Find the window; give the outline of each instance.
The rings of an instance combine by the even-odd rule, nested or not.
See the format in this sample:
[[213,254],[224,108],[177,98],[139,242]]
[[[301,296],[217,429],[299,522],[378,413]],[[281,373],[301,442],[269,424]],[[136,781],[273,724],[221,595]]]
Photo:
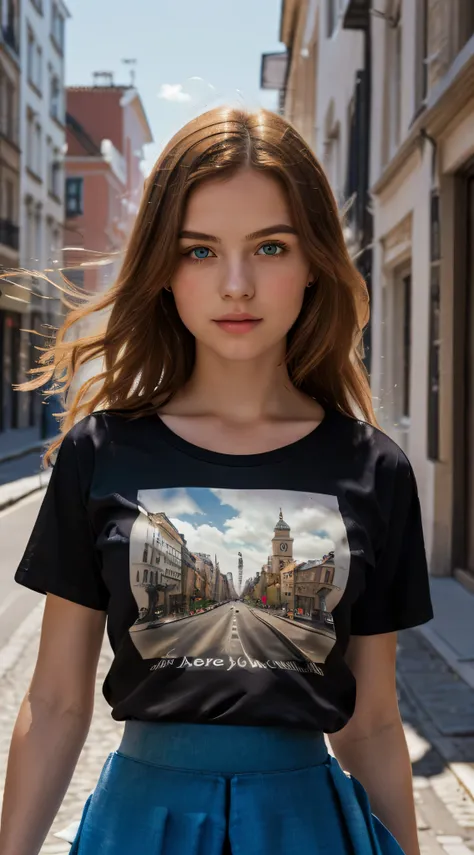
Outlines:
[[332,129],[329,136],[326,141],[325,158],[325,168],[331,188],[338,203],[339,203],[341,195],[340,178],[341,171],[340,166],[341,149],[340,145],[339,124],[336,124]]
[[411,272],[395,275],[394,286],[394,373],[393,377],[394,383],[394,396],[395,410],[393,414],[395,422],[406,428],[410,415],[411,365],[412,310]]
[[28,168],[38,176],[42,175],[42,131],[41,126],[35,118],[35,115],[30,109],[27,114],[27,129],[26,152],[26,163]]
[[474,34],[474,5],[472,4],[472,0],[458,0],[457,17],[458,15],[458,43],[457,47],[460,51],[466,43]]
[[62,54],[64,48],[64,19],[58,8],[57,4],[53,2],[52,9],[51,35],[55,44]]
[[27,129],[26,152],[26,164],[29,169],[33,168],[34,135],[34,114],[30,111],[28,111],[27,116]]
[[14,222],[15,218],[15,192],[14,185],[12,181],[7,179],[5,182],[6,214],[6,219],[11,222]]
[[83,205],[83,178],[67,178],[66,183],[66,213],[68,217],[72,217],[84,214]]
[[51,193],[57,198],[61,198],[61,187],[62,165],[59,149],[55,148],[53,152],[53,156],[51,164]]
[[418,110],[426,101],[428,86],[428,0],[421,0],[416,7],[417,13],[417,18],[416,25],[417,29],[416,36],[417,64],[415,85],[416,99],[415,109]]
[[10,80],[6,80],[6,132],[7,136],[11,141],[16,142],[18,137],[17,130],[15,103],[15,86]]
[[33,85],[37,89],[41,92],[42,80],[42,74],[43,54],[41,45],[37,41],[33,31],[29,26],[28,31],[27,64],[27,75],[29,83]]
[[41,256],[41,229],[42,225],[41,218],[41,210],[38,206],[35,211],[34,220],[34,261],[40,260]]
[[411,275],[406,275],[402,281],[403,295],[403,333],[402,368],[403,373],[402,378],[403,385],[402,394],[402,416],[409,419],[410,413],[410,392],[411,384],[410,380],[411,370]]
[[387,78],[387,125],[386,148],[383,159],[387,162],[392,159],[400,144],[401,124],[402,72],[402,29],[401,20],[397,19],[396,24],[387,24],[387,64],[386,68]]
[[1,7],[1,21],[3,36],[7,44],[17,53],[19,52],[18,34],[19,12],[18,6],[19,4],[19,0],[3,0]]
[[41,157],[42,153],[41,149],[42,137],[41,125],[36,121],[35,128],[34,142],[33,163],[33,171],[37,174],[35,175],[41,176],[42,171],[41,166]]
[[48,188],[48,192],[52,192],[53,185],[52,176],[53,151],[52,148],[52,140],[49,135],[46,139],[46,152],[47,172]]
[[29,82],[32,82],[34,78],[34,68],[35,46],[35,39],[32,30],[28,27],[28,37],[27,60],[27,73]]
[[55,75],[51,77],[50,104],[50,113],[52,117],[59,121],[62,121],[61,100],[61,88],[59,78]]
[[42,76],[43,58],[43,54],[42,47],[37,43],[36,50],[36,83],[37,87],[41,92],[42,88]]
[[439,393],[440,379],[440,268],[441,260],[440,221],[440,199],[437,192],[433,192],[431,197],[430,214],[431,227],[430,244],[430,291],[429,314],[428,388],[428,458],[436,461],[439,457],[439,429],[440,407]]
[[338,16],[337,11],[338,0],[326,0],[327,4],[327,37],[331,38],[336,28]]

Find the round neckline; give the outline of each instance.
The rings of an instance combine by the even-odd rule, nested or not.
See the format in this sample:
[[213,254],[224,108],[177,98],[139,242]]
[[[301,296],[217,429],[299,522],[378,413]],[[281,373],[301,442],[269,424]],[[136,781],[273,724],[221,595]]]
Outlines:
[[159,429],[165,441],[174,446],[187,455],[216,465],[248,467],[275,463],[304,451],[307,446],[311,445],[315,438],[324,436],[327,432],[328,426],[335,412],[334,410],[327,408],[324,417],[318,425],[298,439],[288,444],[264,452],[240,454],[234,454],[214,451],[195,444],[183,438],[169,427],[158,414],[154,415]]

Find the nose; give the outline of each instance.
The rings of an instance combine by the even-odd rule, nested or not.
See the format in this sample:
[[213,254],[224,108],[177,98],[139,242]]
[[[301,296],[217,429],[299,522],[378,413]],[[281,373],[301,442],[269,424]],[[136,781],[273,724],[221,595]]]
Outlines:
[[255,286],[251,272],[248,265],[241,259],[236,259],[229,263],[222,279],[220,289],[222,299],[231,299],[235,300],[252,298],[255,293]]

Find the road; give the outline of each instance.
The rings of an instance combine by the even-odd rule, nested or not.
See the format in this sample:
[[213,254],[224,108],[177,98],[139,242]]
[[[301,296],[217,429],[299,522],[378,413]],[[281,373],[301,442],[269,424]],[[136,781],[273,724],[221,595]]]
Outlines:
[[203,613],[174,621],[164,621],[160,626],[151,628],[138,625],[132,633],[132,639],[144,659],[194,657],[209,658],[230,655],[240,655],[261,661],[275,660],[322,663],[334,643],[325,635],[258,609],[254,609],[240,603],[238,605],[229,603]]

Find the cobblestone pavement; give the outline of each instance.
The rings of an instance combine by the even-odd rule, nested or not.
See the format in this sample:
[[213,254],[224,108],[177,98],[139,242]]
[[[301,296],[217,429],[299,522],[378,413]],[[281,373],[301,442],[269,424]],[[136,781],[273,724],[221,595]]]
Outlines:
[[[457,693],[453,692],[450,683],[452,675],[443,662],[420,637],[415,631],[400,633],[399,673],[400,677],[400,705],[413,764],[415,798],[422,855],[471,855],[474,851],[474,802],[447,765],[443,755],[454,762],[474,761],[474,732],[474,714],[469,727],[469,712],[474,711],[474,691],[464,692],[463,685],[457,685]],[[111,650],[106,642],[101,655],[98,672],[95,713],[89,734],[62,806],[41,851],[41,855],[68,855],[69,844],[54,836],[54,832],[61,830],[80,818],[82,807],[94,786],[107,755],[118,746],[123,726],[112,720],[108,706],[102,696],[101,687],[111,661]],[[38,642],[37,636],[27,646],[14,668],[6,674],[0,682],[0,793],[5,777],[7,754],[14,721],[34,667]],[[457,704],[462,704],[463,736],[456,727]],[[445,685],[444,702],[440,697],[440,685]],[[430,692],[436,694],[437,702],[433,704]],[[438,681],[429,679],[430,673],[438,676]],[[450,731],[449,737],[437,727]]]

